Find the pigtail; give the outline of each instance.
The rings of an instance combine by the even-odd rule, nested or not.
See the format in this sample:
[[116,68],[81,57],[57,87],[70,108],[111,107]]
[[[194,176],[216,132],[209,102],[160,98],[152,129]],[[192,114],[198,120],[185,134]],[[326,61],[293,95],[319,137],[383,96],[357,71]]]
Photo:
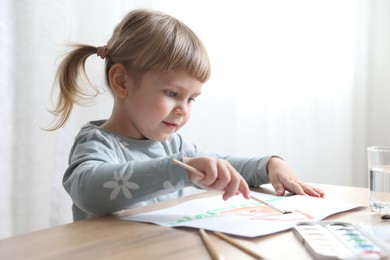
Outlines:
[[65,125],[72,111],[74,104],[85,105],[86,101],[91,101],[100,93],[95,88],[95,94],[87,93],[85,89],[80,88],[79,80],[83,76],[89,82],[85,70],[85,62],[90,55],[97,54],[100,58],[105,59],[105,78],[109,88],[109,72],[112,64],[120,64],[125,67],[136,83],[140,80],[144,73],[150,71],[162,72],[183,71],[204,83],[210,78],[210,62],[205,48],[200,40],[190,28],[175,18],[160,12],[144,9],[140,9],[131,12],[120,22],[114,30],[112,37],[107,42],[108,46],[96,47],[85,45],[73,45],[71,50],[65,57],[58,69],[55,81],[59,86],[59,93],[57,103],[51,112],[57,119],[49,130],[56,130]]
[[57,85],[59,86],[59,90],[57,102],[54,109],[50,111],[50,112],[57,117],[52,126],[46,130],[52,131],[56,130],[65,125],[72,111],[74,104],[82,105],[87,100],[92,100],[99,93],[95,88],[95,94],[88,93],[79,86],[80,80],[82,78],[86,79],[91,87],[92,86],[89,81],[85,69],[85,62],[90,55],[97,54],[98,48],[87,45],[76,44],[71,46],[72,48],[66,55],[60,64],[57,71],[53,88],[53,91]]

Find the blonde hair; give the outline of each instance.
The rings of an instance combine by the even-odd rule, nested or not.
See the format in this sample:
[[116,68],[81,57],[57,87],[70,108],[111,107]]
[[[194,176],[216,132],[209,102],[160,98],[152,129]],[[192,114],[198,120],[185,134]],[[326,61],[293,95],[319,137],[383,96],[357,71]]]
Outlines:
[[[108,77],[110,69],[114,64],[122,64],[136,80],[140,80],[143,74],[149,71],[163,72],[184,71],[203,83],[207,81],[210,75],[210,64],[206,50],[199,38],[190,28],[175,18],[160,12],[143,9],[131,11],[116,27],[107,44],[108,53],[105,57],[105,79],[109,87],[109,81]],[[79,78],[83,75],[88,79],[85,70],[85,63],[88,57],[99,52],[97,47],[75,43],[60,64],[58,68],[55,81],[59,86],[59,94],[56,107],[50,112],[58,117],[53,126],[49,130],[55,130],[65,125],[71,113],[74,104],[81,104],[83,100],[92,98],[79,86]]]

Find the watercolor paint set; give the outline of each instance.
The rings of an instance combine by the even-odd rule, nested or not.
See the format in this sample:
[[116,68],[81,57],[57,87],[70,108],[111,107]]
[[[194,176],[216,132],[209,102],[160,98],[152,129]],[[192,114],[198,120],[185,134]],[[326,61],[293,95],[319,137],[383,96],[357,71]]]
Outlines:
[[305,246],[315,259],[388,259],[389,254],[387,246],[357,225],[344,222],[332,222],[320,221],[318,222],[299,222],[294,226],[293,231],[296,236]]

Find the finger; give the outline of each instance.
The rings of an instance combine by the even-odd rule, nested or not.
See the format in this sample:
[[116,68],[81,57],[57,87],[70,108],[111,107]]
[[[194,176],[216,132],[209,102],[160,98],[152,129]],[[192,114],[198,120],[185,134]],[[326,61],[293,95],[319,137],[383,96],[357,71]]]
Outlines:
[[223,179],[217,178],[215,182],[213,184],[209,185],[210,189],[217,190],[225,190],[226,188],[226,187],[230,181],[230,177],[229,180],[226,178]]
[[272,180],[271,183],[274,188],[275,192],[277,196],[283,196],[285,192],[285,189],[283,184],[277,179],[276,180]]
[[318,197],[322,197],[326,194],[322,190],[316,187],[312,186],[308,184],[303,183],[299,181],[296,182],[300,185],[302,185],[301,186],[306,194],[311,196]]
[[[231,177],[229,175],[225,175],[225,173],[223,173],[219,172],[219,176],[215,181],[215,182],[208,186],[212,189],[217,190],[225,190],[227,186],[231,181]],[[222,175],[224,176],[221,176]]]
[[272,184],[273,184],[274,187],[277,195],[281,196],[284,195],[284,194],[286,190],[294,193],[300,195],[304,195],[306,194],[301,185],[303,184],[299,183],[294,179],[290,178],[286,178],[283,176],[281,176],[279,180],[279,178],[274,179]]
[[202,179],[202,183],[208,186],[212,185],[216,180],[218,176],[218,167],[216,163],[212,163],[210,162],[206,167],[204,171],[205,172],[205,176],[203,180]]
[[240,180],[239,190],[241,194],[242,194],[244,198],[249,199],[250,199],[250,190],[248,185],[246,181],[242,178],[241,182]]
[[325,196],[325,192],[323,190],[316,188],[315,187],[316,192],[321,196],[318,197],[324,197]]
[[[245,197],[243,198],[249,199],[250,197],[250,191],[249,187],[247,183],[240,173],[237,172],[234,167],[230,164],[227,165],[230,170],[231,171],[236,175],[234,176],[238,176],[239,184],[238,189],[239,193],[240,193]],[[237,192],[236,193],[237,195]]]
[[225,161],[217,161],[217,177],[215,180],[215,182],[210,185],[211,188],[217,190],[222,190],[226,189],[226,187],[230,182],[232,177],[230,176],[232,175],[228,167],[227,166]]
[[286,189],[291,192],[293,192],[298,195],[306,195],[306,194],[302,186],[301,187],[301,183],[299,183],[295,180],[289,179],[287,184],[286,185]]
[[319,197],[324,197],[325,195],[325,193],[322,189],[309,185],[312,189],[315,189],[313,190],[319,194]]
[[212,189],[225,190],[225,191],[223,195],[223,199],[226,200],[235,195],[238,193],[239,181],[240,183],[239,175],[235,170],[228,162],[223,160],[219,160],[218,163],[218,177],[215,183],[210,186]]
[[203,177],[201,177],[201,176],[190,171],[187,171],[187,173],[191,181],[191,182],[198,183],[203,179],[205,178]]
[[240,184],[240,179],[236,178],[232,178],[232,179],[228,185],[226,187],[225,191],[223,195],[223,199],[226,200],[227,200],[232,197],[236,195],[238,191]]

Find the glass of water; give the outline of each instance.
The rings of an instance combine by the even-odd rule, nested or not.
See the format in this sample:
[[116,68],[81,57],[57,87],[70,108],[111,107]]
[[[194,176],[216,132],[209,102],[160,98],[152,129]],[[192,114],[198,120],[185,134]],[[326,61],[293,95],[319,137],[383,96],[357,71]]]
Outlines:
[[372,210],[380,212],[390,212],[390,146],[374,146],[367,148],[368,158],[369,183],[370,193],[370,206]]

